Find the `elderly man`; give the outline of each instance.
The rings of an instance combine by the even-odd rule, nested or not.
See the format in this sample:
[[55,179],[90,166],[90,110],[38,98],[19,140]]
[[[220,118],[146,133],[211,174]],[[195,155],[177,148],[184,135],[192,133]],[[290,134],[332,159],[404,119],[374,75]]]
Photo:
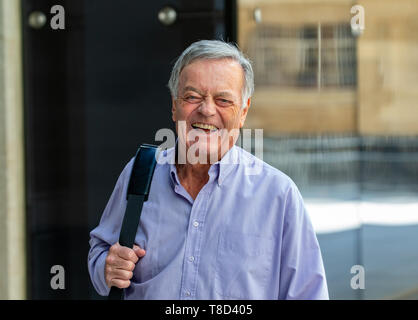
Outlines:
[[[152,182],[148,201],[144,203],[142,214],[133,249],[120,246],[117,242],[126,205],[126,193],[133,159],[126,165],[119,178],[102,216],[100,223],[91,233],[88,267],[93,284],[99,294],[108,295],[111,285],[125,289],[125,299],[328,299],[327,285],[319,245],[298,189],[289,177],[235,145],[238,135],[233,133],[243,126],[250,106],[254,86],[252,65],[236,47],[221,41],[202,40],[194,43],[185,50],[175,63],[169,83],[172,99],[172,118],[176,123],[178,137],[177,146],[161,152],[160,156],[173,160],[157,164]],[[200,161],[191,161],[188,153],[195,145]],[[255,165],[260,168],[255,174],[247,174]],[[234,134],[217,134],[221,131]],[[182,153],[184,161],[179,161]]]

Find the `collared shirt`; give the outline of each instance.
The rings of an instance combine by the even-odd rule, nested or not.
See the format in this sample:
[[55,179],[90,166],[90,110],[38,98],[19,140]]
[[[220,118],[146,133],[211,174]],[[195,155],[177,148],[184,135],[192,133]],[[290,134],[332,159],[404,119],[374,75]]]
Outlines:
[[[319,245],[301,196],[296,186],[288,176],[237,146],[233,146],[220,160],[209,168],[209,179],[194,200],[180,183],[174,162],[158,163],[155,169],[148,200],[144,204],[135,242],[146,251],[146,255],[137,262],[129,288],[125,289],[125,299],[324,299],[328,299],[328,289]],[[126,195],[133,158],[122,172],[104,211],[99,224],[90,234],[90,249],[88,257],[88,267],[93,285],[99,294],[108,295],[109,291],[104,278],[105,259],[111,245],[117,243],[127,202]],[[172,148],[159,153],[161,158],[174,159],[176,151]]]

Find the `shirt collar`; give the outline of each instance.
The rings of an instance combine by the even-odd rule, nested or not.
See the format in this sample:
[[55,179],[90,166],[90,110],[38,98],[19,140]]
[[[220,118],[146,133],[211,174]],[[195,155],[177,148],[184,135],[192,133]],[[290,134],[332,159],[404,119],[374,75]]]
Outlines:
[[219,172],[218,179],[218,185],[220,186],[238,163],[237,158],[238,154],[237,150],[237,146],[233,145],[224,155],[221,160],[215,163],[214,165],[217,165],[219,169],[218,172]]
[[[217,177],[217,182],[220,187],[222,184],[238,162],[237,158],[238,154],[236,145],[233,145],[224,155],[220,160],[216,162],[210,167],[209,172],[210,177],[215,173],[215,180]],[[164,156],[169,159],[170,173],[170,178],[174,185],[179,185],[180,183],[177,173],[175,163],[176,151],[174,147],[164,150]]]
[[164,157],[167,159],[169,167],[169,172],[170,178],[173,184],[175,185],[179,185],[181,183],[180,182],[177,175],[177,171],[175,165],[176,151],[176,147],[171,147],[171,148],[164,150]]

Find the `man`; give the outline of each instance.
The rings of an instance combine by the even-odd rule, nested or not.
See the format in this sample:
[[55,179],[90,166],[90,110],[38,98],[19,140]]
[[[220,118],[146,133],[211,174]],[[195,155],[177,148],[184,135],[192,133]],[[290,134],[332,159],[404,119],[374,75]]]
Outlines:
[[[298,189],[289,177],[235,145],[238,130],[243,127],[250,105],[254,87],[252,65],[236,47],[221,41],[204,40],[194,43],[184,51],[175,64],[169,83],[172,99],[172,118],[176,123],[178,138],[177,146],[161,152],[160,156],[173,160],[165,163],[158,161],[152,182],[148,201],[144,203],[142,214],[133,249],[120,246],[117,242],[126,205],[126,194],[133,158],[122,171],[102,216],[99,226],[91,232],[88,266],[92,281],[99,294],[108,295],[111,286],[125,288],[125,299],[328,299],[327,285],[319,245]],[[247,174],[257,166],[256,174]]]

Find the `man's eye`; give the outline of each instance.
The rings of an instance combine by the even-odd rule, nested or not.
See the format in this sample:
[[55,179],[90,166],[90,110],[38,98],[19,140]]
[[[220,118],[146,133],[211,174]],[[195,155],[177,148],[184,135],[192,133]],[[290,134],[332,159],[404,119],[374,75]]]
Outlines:
[[191,102],[197,102],[201,100],[201,98],[194,96],[189,96],[185,98],[186,101]]
[[232,105],[232,101],[225,99],[219,98],[221,99],[217,99],[219,105],[226,106]]

